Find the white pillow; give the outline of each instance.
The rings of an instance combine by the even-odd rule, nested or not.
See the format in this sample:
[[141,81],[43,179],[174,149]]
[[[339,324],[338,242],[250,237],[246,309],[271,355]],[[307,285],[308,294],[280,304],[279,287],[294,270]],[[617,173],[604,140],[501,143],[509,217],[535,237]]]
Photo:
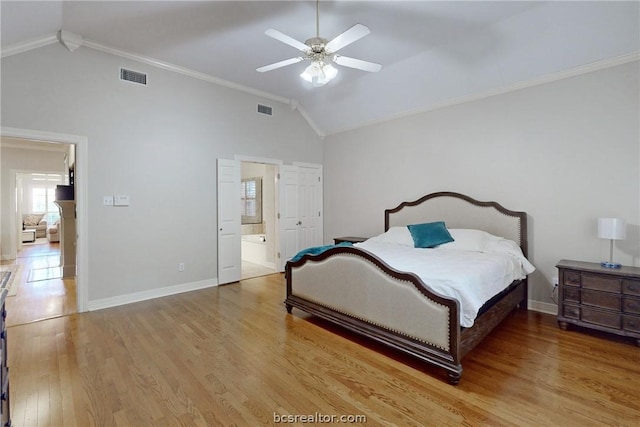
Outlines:
[[390,227],[388,231],[384,233],[367,240],[370,241],[380,243],[386,243],[402,245],[407,246],[414,247],[414,242],[409,230],[406,226],[401,227]]
[[440,246],[447,249],[464,250],[480,252],[486,251],[487,248],[491,243],[503,239],[481,230],[471,229],[448,229],[454,241]]

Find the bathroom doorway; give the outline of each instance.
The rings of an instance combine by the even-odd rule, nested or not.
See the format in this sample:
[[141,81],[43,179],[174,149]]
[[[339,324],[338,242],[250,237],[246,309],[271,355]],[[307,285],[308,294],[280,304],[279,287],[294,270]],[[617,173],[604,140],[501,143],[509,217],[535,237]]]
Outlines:
[[273,164],[241,161],[241,213],[242,217],[241,230],[241,251],[242,267],[241,278],[245,279],[277,273],[277,247],[276,243],[277,229],[277,196],[276,185],[277,165]]

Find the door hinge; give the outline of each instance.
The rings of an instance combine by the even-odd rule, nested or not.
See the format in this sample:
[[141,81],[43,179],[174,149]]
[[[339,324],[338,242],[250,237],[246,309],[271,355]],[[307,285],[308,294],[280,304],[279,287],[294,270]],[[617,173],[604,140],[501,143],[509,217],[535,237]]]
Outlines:
[[318,178],[318,182],[321,182],[321,178],[319,176]]
[[277,177],[278,181],[280,179],[280,175],[278,172]]
[[277,219],[280,219],[280,213],[277,213]]
[[277,258],[280,259],[281,257],[280,252],[277,252]]

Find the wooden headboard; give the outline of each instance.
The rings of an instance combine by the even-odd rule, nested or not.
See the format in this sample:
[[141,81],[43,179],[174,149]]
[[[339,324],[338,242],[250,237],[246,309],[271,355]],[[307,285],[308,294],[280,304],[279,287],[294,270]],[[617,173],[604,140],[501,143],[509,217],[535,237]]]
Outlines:
[[385,210],[385,232],[391,227],[435,221],[444,221],[448,228],[462,228],[483,230],[497,236],[512,240],[519,244],[525,256],[527,256],[527,217],[526,212],[508,210],[496,202],[482,202],[461,194],[453,192],[438,192],[426,195],[417,200],[410,202],[404,202],[392,209]]

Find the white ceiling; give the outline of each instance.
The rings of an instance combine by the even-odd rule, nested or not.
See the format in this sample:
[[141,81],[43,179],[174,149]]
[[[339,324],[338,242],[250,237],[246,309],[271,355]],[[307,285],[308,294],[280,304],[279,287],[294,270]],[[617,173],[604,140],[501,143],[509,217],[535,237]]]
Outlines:
[[414,1],[320,1],[320,35],[330,40],[356,23],[366,24],[372,33],[341,50],[340,54],[382,64],[383,69],[376,74],[340,67],[338,77],[324,87],[313,88],[298,76],[307,65],[300,63],[266,73],[255,72],[257,67],[299,55],[299,51],[264,35],[265,29],[274,28],[300,41],[315,36],[315,1],[150,1],[134,2],[112,1],[3,1],[1,5],[1,43],[3,52],[54,34],[62,28],[96,44],[147,57],[202,73],[298,103],[318,132],[327,135],[393,117],[431,109],[462,100],[485,95],[610,59],[636,60],[640,49],[640,5],[638,1],[618,2]]

